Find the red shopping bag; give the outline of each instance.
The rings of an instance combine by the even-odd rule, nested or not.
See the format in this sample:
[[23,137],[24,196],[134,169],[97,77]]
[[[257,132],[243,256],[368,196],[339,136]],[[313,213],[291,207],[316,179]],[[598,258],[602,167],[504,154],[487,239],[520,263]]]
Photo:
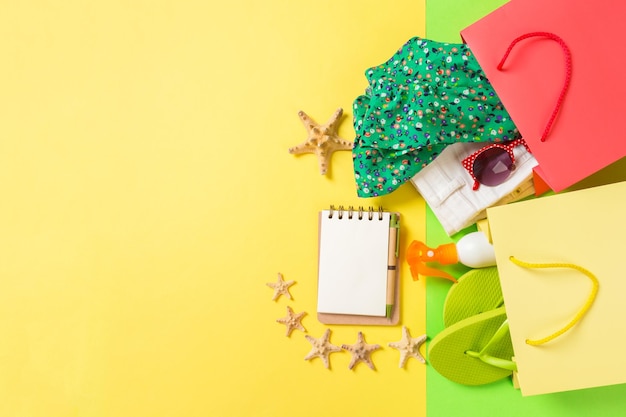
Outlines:
[[626,156],[626,139],[621,129],[625,120],[624,101],[626,94],[626,84],[621,80],[622,64],[626,63],[626,49],[621,42],[623,25],[626,20],[626,2],[619,0],[513,0],[462,31],[461,35],[473,52],[539,163],[536,171],[554,191],[561,191]]

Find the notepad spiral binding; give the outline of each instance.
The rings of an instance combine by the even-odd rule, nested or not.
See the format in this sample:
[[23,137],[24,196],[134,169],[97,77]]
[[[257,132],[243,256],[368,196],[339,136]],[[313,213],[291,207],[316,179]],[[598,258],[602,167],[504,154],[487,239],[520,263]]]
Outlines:
[[348,219],[352,219],[356,213],[359,220],[365,219],[365,214],[367,214],[367,219],[371,221],[375,218],[375,213],[378,213],[378,220],[381,221],[383,220],[383,207],[379,205],[378,210],[371,206],[366,210],[360,205],[356,211],[353,206],[349,206],[346,210],[343,205],[339,205],[336,209],[334,205],[331,205],[329,211],[328,218],[333,218],[334,214],[337,213],[337,218],[341,220],[346,212]]

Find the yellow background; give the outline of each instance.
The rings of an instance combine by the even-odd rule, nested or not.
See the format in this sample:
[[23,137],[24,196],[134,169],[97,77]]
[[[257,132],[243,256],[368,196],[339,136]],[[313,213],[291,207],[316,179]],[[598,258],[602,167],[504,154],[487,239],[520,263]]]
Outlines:
[[[315,318],[317,243],[317,212],[330,204],[379,205],[402,213],[402,250],[411,239],[424,238],[424,203],[409,184],[387,197],[364,201],[356,198],[350,152],[335,153],[328,176],[320,176],[315,155],[291,156],[286,150],[307,138],[296,112],[303,110],[323,124],[339,106],[346,110],[339,134],[353,140],[351,103],[366,88],[365,68],[384,62],[410,37],[424,34],[424,1],[225,1],[126,1],[32,0],[0,4],[0,227],[0,416],[19,416],[336,416],[425,415],[425,366],[412,358],[403,370],[398,367],[399,353],[386,345],[401,338],[400,326],[385,328],[333,327],[332,343],[355,343],[357,330],[364,330],[368,342],[384,346],[373,355],[376,372],[362,364],[349,371],[350,353],[332,353],[330,371],[318,359],[304,361],[311,347],[299,330],[289,338],[276,319],[285,316],[287,305],[308,313],[302,322],[310,334],[318,338],[325,329]],[[402,320],[416,337],[424,333],[424,281],[413,282],[404,264],[402,268]],[[275,281],[278,272],[298,283],[290,288],[295,300],[272,301],[273,292],[265,283]]]

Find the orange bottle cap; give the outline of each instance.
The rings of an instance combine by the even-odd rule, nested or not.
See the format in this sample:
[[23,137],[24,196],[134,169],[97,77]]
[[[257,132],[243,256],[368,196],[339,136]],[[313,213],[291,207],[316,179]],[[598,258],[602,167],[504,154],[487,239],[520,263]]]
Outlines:
[[443,244],[434,249],[427,246],[422,242],[418,241],[413,241],[409,246],[407,253],[407,262],[409,263],[412,276],[414,280],[418,280],[419,275],[438,277],[444,278],[456,282],[455,278],[446,272],[427,266],[425,262],[437,262],[442,265],[454,264],[458,262],[458,254],[454,243]]

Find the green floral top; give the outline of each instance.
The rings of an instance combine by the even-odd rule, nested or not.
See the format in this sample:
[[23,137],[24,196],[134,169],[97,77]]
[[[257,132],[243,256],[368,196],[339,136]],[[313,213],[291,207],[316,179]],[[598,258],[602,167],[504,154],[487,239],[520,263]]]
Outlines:
[[364,94],[356,98],[353,107],[356,137],[353,150],[353,161],[358,196],[363,197],[373,197],[390,193],[412,177],[436,157],[447,145],[459,142],[499,142],[520,137],[517,129],[469,48],[464,44],[442,43],[415,37],[402,46],[387,62],[367,70],[365,74],[369,82],[369,86]]

